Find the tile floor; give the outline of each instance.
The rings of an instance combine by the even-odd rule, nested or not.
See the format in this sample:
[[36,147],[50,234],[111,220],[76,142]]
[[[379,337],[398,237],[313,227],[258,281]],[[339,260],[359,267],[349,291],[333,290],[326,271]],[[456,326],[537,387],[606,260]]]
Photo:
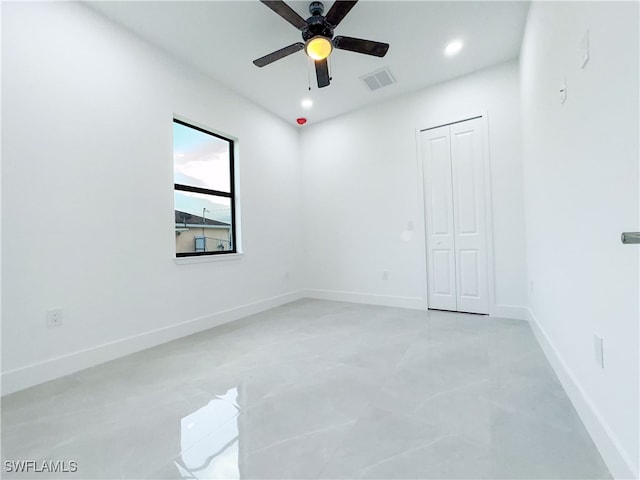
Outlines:
[[283,478],[488,478],[571,479],[612,478],[525,322],[446,312],[428,312],[314,300],[302,300],[59,379],[2,398],[2,460],[24,460],[77,462],[78,471],[66,474],[16,474],[3,472],[3,478],[140,478],[144,479]]

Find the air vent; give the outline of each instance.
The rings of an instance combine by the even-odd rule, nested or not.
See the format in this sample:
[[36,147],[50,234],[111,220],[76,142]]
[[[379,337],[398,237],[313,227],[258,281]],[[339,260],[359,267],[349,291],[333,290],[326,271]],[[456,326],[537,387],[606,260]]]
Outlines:
[[392,84],[396,83],[396,82],[389,69],[386,66],[385,68],[375,71],[360,78],[368,88],[372,91],[385,87]]

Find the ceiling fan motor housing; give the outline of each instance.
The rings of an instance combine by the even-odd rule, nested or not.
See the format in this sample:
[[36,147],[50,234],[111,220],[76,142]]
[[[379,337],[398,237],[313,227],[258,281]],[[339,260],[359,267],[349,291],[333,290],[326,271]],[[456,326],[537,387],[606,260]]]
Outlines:
[[306,19],[307,25],[302,31],[302,38],[306,41],[316,36],[322,36],[327,38],[332,39],[334,34],[333,28],[325,21],[325,17],[321,15],[314,15]]

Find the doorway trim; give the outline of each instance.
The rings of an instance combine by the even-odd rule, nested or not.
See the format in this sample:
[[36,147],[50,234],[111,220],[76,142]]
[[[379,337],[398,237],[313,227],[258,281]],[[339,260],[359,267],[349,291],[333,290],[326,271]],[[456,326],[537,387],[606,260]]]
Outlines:
[[420,139],[421,132],[432,129],[473,119],[480,118],[482,127],[482,150],[483,156],[482,161],[484,182],[485,222],[487,249],[487,275],[489,316],[493,317],[498,316],[495,294],[495,280],[494,241],[493,228],[493,213],[490,146],[489,137],[489,117],[488,110],[474,110],[465,114],[437,117],[437,120],[428,122],[425,126],[420,126],[415,129],[416,161],[417,165],[417,178],[420,201],[419,211],[423,222],[423,228],[422,263],[424,267],[423,274],[424,281],[423,286],[423,294],[425,309],[429,309],[428,300],[428,276],[426,252],[427,248],[427,229],[425,203],[424,170],[422,160],[422,147]]

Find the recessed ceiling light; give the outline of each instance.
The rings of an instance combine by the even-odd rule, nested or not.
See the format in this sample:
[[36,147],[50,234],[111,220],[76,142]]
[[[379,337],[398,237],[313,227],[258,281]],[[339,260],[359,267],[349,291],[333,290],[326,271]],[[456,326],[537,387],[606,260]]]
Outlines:
[[307,109],[312,107],[313,106],[313,102],[311,99],[307,98],[304,98],[301,103],[302,107]]
[[450,56],[452,56],[460,52],[464,44],[461,40],[454,40],[447,45],[444,51],[445,55]]

